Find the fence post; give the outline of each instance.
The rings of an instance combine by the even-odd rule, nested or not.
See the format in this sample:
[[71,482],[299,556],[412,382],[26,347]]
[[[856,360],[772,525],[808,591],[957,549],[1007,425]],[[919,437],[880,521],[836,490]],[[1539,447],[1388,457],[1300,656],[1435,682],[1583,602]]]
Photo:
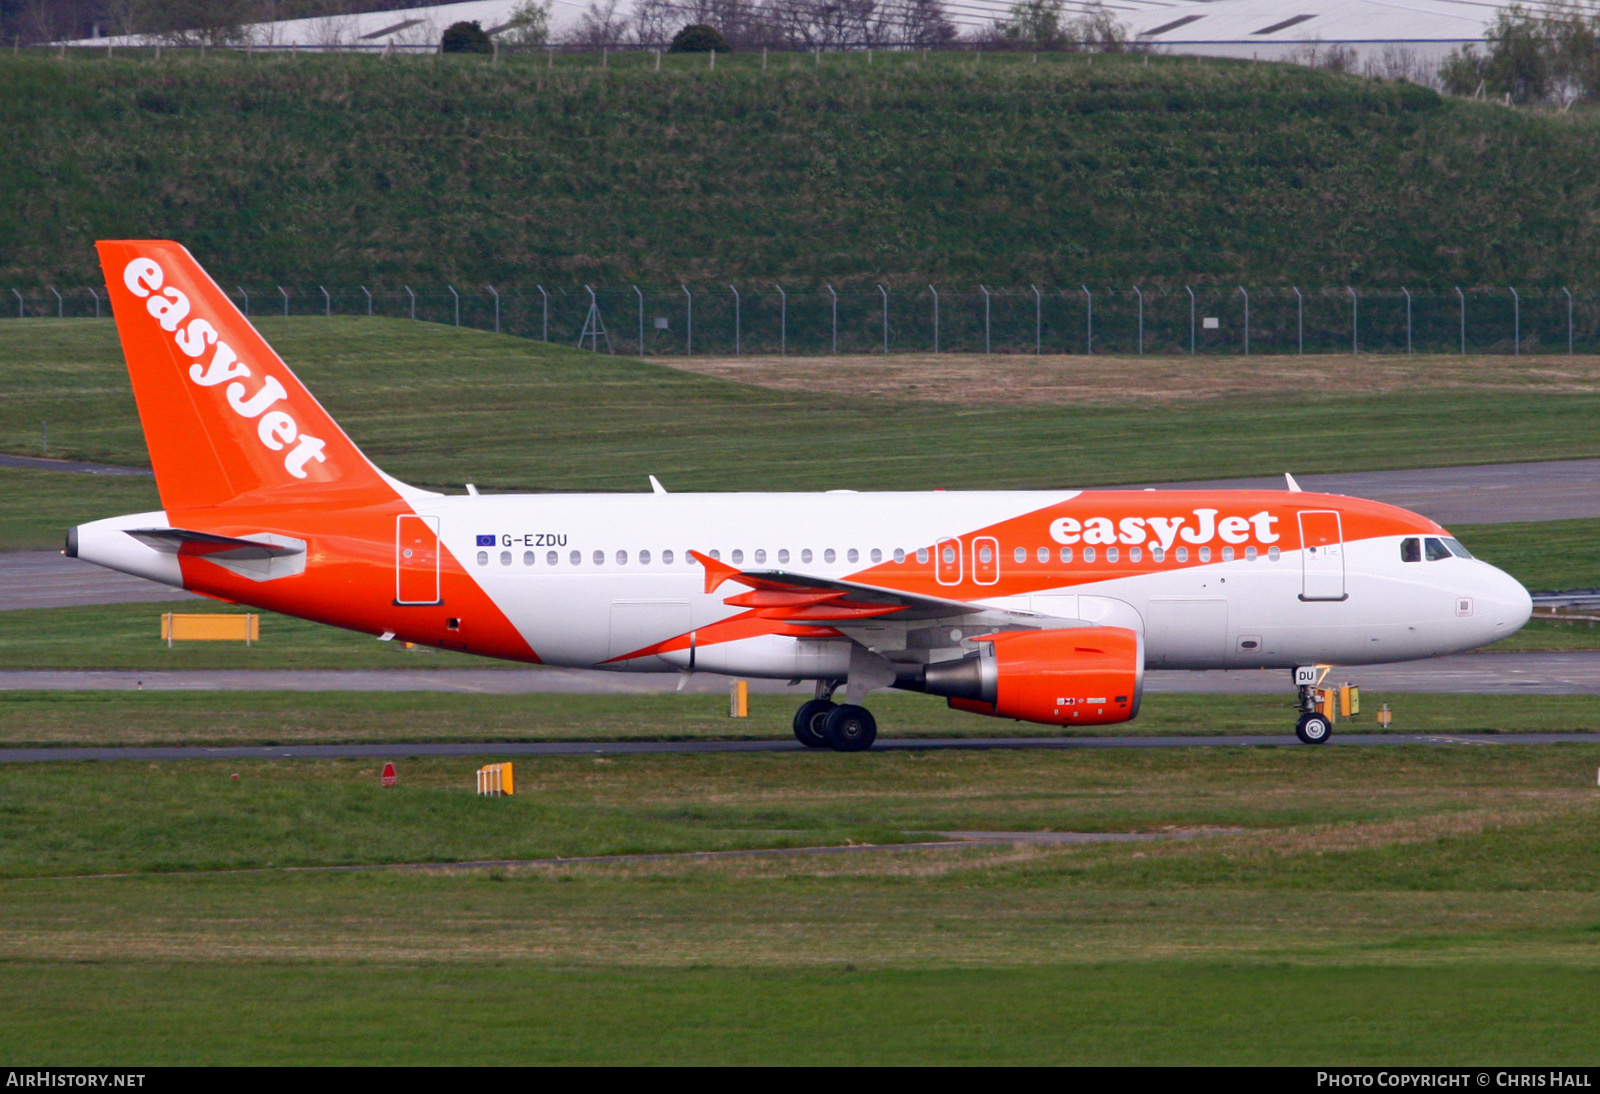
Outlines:
[[1029,285],[1036,297],[1036,356],[1042,355],[1042,295],[1035,285]]
[[373,309],[372,294],[363,284],[361,287],[367,302],[367,307],[366,312],[368,318],[372,317]]
[[837,295],[831,284],[825,283],[831,298],[832,347],[831,352],[837,356]]
[[486,286],[493,296],[494,300],[494,330],[496,334],[500,333],[500,299],[497,290],[492,286]]
[[247,319],[249,315],[249,297],[247,291],[241,286],[236,286],[242,297],[244,302],[243,313]]
[[1347,286],[1347,290],[1350,294],[1352,302],[1352,354],[1357,356],[1359,352],[1358,343],[1358,297],[1353,287]]
[[686,356],[692,356],[692,294],[686,285],[679,283],[686,296]]
[[787,307],[786,294],[780,285],[774,284],[779,293],[781,302],[780,319],[780,356],[786,356],[786,319]]
[[280,293],[283,297],[284,305],[284,315],[286,318],[289,314],[289,294],[281,285],[277,286]]
[[[632,286],[637,298],[638,310],[637,320],[638,324],[638,341],[639,355],[643,356],[645,352],[644,340],[645,318],[645,304],[644,295],[637,285]],[[548,322],[548,296],[546,293],[545,300],[546,330]],[[539,291],[544,292],[541,286]]]
[[[543,302],[542,317],[542,340],[548,343],[548,294],[540,285],[535,286],[541,294]],[[643,305],[641,297],[641,323],[642,321],[642,311]]]
[[[1566,293],[1566,355],[1573,356],[1573,291],[1569,288],[1562,288],[1563,293]],[[94,312],[94,316],[99,317],[99,312]],[[95,303],[98,304],[98,298]]]
[[1192,287],[1185,285],[1189,297],[1190,305],[1189,313],[1190,339],[1190,356],[1196,355],[1196,336],[1195,329],[1196,307],[1195,295]]
[[1086,355],[1092,355],[1092,295],[1086,286],[1080,286],[1081,290],[1085,295],[1087,303],[1087,313],[1086,328],[1087,332]]
[[25,302],[23,296],[19,291],[14,288],[11,290],[18,300],[19,308],[18,319],[25,318]]
[[323,286],[319,285],[319,289],[325,297],[325,317],[331,317],[331,296]]
[[1144,300],[1142,292],[1138,286],[1133,286],[1138,299],[1138,339],[1137,343],[1139,356],[1143,354],[1143,312]]
[[85,286],[95,300],[95,319],[101,318],[100,299],[98,293],[90,286]]
[[939,295],[935,287],[930,282],[928,286],[933,297],[933,327],[934,339],[933,352],[937,355],[940,351],[940,327],[939,304]]
[[1466,306],[1465,297],[1458,285],[1455,289],[1460,300],[1460,351],[1463,356],[1466,352]]
[[52,286],[49,286],[50,290],[56,296],[58,303],[58,319],[64,318],[64,301],[61,293]]
[[985,302],[985,354],[991,353],[991,318],[990,295],[985,286],[979,285],[980,290],[983,294]]
[[1249,319],[1249,297],[1247,292],[1241,285],[1238,290],[1244,295],[1244,355],[1249,357],[1249,332],[1250,328]]
[[416,317],[416,297],[414,292],[407,284],[404,287],[410,298],[410,319],[415,321]]
[[886,289],[879,283],[877,287],[882,297],[883,352],[886,357],[889,352],[889,296]]
[[1406,300],[1407,340],[1407,352],[1409,356],[1413,353],[1412,322],[1412,302],[1411,295],[1406,287],[1402,285],[1402,291],[1405,296]]
[[451,291],[454,301],[454,325],[460,327],[459,301],[459,295],[452,285],[447,284],[447,288]]
[[1302,356],[1304,352],[1303,337],[1303,296],[1298,288],[1294,287],[1293,291],[1295,292],[1297,299],[1297,337],[1298,353]]
[[1514,299],[1514,356],[1520,356],[1520,297],[1514,287],[1508,287]]
[[729,287],[735,298],[735,356],[741,355],[741,312],[740,295],[737,289],[730,282]]

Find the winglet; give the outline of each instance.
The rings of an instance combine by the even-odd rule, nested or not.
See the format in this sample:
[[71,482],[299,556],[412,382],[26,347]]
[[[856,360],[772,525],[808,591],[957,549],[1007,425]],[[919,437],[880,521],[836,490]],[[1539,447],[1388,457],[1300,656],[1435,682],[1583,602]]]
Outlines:
[[659,495],[664,495],[668,493],[658,480],[654,475],[649,475],[648,478],[654,494]]
[[739,569],[696,551],[688,551],[690,557],[705,567],[706,573],[705,593],[709,594],[714,592],[723,584],[729,580],[737,577],[740,573]]
[[1303,492],[1301,488],[1290,472],[1285,472],[1286,483],[1288,492]]

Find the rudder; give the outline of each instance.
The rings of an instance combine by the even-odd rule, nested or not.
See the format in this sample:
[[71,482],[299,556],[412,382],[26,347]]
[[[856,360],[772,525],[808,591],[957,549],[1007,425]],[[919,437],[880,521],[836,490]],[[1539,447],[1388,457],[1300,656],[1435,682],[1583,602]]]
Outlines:
[[212,507],[246,495],[262,494],[353,503],[394,499],[397,487],[365,457],[184,247],[172,241],[99,241],[97,245],[162,503],[167,510]]

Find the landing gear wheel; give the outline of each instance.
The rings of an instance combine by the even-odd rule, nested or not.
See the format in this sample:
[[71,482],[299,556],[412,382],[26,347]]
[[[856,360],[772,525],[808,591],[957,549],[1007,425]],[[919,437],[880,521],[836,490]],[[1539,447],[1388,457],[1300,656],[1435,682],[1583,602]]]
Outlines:
[[827,717],[835,708],[835,704],[825,699],[814,699],[801,705],[794,718],[793,727],[794,735],[800,743],[809,748],[820,748],[829,747],[830,743],[824,732],[824,723]]
[[1318,713],[1308,713],[1299,718],[1296,728],[1296,735],[1301,742],[1307,744],[1325,744],[1331,738],[1331,726],[1327,718]]
[[874,717],[864,707],[842,703],[829,712],[823,724],[823,731],[831,748],[843,752],[856,752],[868,750],[875,741],[877,729]]

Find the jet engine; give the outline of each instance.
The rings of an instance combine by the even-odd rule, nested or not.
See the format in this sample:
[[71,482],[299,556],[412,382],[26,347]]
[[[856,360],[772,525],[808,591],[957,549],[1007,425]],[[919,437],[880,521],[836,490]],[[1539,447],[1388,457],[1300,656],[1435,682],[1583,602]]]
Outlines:
[[1104,626],[1067,629],[1003,632],[975,638],[987,648],[963,658],[928,665],[911,688],[946,697],[950,707],[974,713],[1054,725],[1099,725],[1126,722],[1137,715],[1142,695],[1144,652],[1142,633],[1128,628]]

